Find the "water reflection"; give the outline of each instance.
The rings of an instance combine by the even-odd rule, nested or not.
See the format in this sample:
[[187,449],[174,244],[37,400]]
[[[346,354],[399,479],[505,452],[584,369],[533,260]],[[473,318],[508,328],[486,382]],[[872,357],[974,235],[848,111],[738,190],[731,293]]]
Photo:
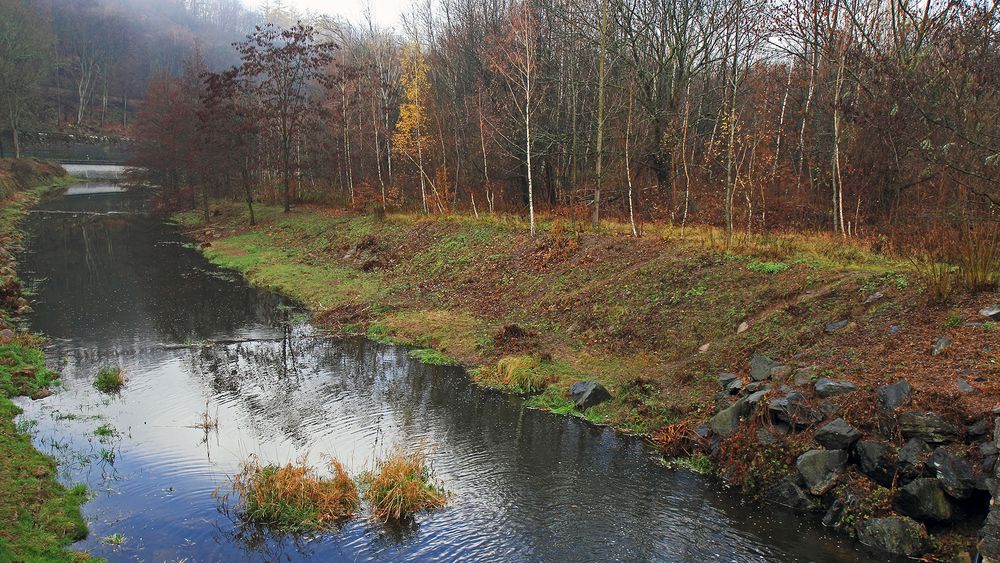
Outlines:
[[[319,337],[299,320],[297,307],[277,296],[248,287],[237,278],[206,263],[173,228],[143,214],[144,198],[129,193],[70,196],[45,203],[43,210],[72,213],[37,213],[29,221],[30,238],[21,273],[38,293],[31,324],[51,336],[50,360],[61,369],[65,388],[46,400],[24,403],[27,418],[36,419],[35,443],[61,460],[61,477],[68,482],[85,482],[99,494],[84,507],[93,534],[77,547],[110,559],[180,560],[379,560],[394,559],[491,560],[857,560],[865,554],[792,515],[742,502],[739,494],[688,474],[667,472],[652,461],[642,442],[573,420],[525,409],[519,400],[474,388],[459,370],[417,364],[401,349],[361,340],[335,341]],[[359,518],[330,533],[291,537],[244,525],[221,508],[213,492],[225,492],[229,477],[251,452],[267,461],[282,462],[302,457],[322,467],[324,456],[335,455],[353,472],[371,466],[373,455],[397,444],[412,446],[427,443],[435,472],[455,496],[449,508],[420,516],[407,529],[386,529]],[[121,396],[102,396],[90,384],[98,368],[111,364],[123,366],[129,381]],[[121,548],[100,544],[101,536],[121,532],[128,539]],[[219,423],[213,431],[195,427],[206,408]],[[115,427],[115,436],[101,439],[93,431],[103,423]]]

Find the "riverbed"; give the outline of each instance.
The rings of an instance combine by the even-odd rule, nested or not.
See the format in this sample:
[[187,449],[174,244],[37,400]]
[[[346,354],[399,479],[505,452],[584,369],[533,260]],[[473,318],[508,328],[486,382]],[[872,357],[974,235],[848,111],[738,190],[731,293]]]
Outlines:
[[[112,561],[441,560],[567,561],[610,560],[839,561],[880,560],[854,543],[823,528],[818,521],[745,498],[739,491],[687,472],[667,470],[643,441],[581,420],[528,409],[521,399],[474,387],[460,368],[426,366],[408,357],[407,349],[363,340],[326,338],[310,326],[307,310],[281,296],[247,285],[239,275],[208,264],[178,227],[146,213],[147,195],[120,191],[112,184],[85,184],[40,204],[25,223],[28,237],[19,272],[32,292],[31,328],[48,336],[47,359],[63,380],[53,396],[38,401],[20,400],[19,425],[30,430],[35,446],[57,458],[63,483],[85,483],[94,495],[82,508],[91,530],[87,539],[72,546]],[[230,478],[251,455],[268,464],[302,460],[322,469],[333,455],[356,474],[394,446],[427,449],[438,482],[452,493],[448,508],[420,515],[405,527],[388,527],[369,521],[366,514],[324,533],[294,536],[243,523],[224,503]],[[103,366],[121,366],[128,382],[120,396],[101,395],[91,383]],[[213,430],[196,427],[205,414],[219,423]]]

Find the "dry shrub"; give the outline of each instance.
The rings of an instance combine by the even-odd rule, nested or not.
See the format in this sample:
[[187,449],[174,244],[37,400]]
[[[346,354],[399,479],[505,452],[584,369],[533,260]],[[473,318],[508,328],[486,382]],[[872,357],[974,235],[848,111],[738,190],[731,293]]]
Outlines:
[[254,522],[263,523],[290,530],[311,530],[324,528],[336,521],[352,517],[358,509],[359,497],[356,486],[339,461],[330,459],[331,477],[321,477],[301,459],[294,464],[290,463],[284,466],[262,465],[253,456],[233,479],[233,490],[238,494],[239,502],[238,509],[242,518]]
[[378,461],[374,470],[361,476],[361,482],[364,488],[364,498],[369,503],[373,519],[384,521],[396,521],[409,518],[418,512],[443,507],[447,501],[447,493],[434,483],[424,448],[420,446],[414,452],[407,453],[397,446],[386,459]]
[[964,230],[957,246],[957,259],[963,282],[966,287],[973,291],[979,291],[994,287],[1000,278],[1000,225],[993,225],[981,224]]
[[914,271],[928,289],[928,299],[931,303],[940,304],[947,302],[951,296],[954,288],[953,280],[955,268],[949,264],[937,260],[928,254],[922,254],[911,259]]

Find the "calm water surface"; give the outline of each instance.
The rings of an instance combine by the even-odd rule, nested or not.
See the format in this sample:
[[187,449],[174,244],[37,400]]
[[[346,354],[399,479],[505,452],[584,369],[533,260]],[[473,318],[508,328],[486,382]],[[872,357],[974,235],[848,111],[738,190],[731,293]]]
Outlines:
[[[178,228],[144,214],[144,198],[130,193],[109,193],[90,185],[43,203],[28,219],[29,236],[21,273],[35,292],[31,326],[49,336],[48,361],[62,373],[63,388],[46,400],[21,402],[36,445],[60,460],[60,478],[67,483],[86,483],[95,495],[83,508],[92,534],[74,547],[114,561],[443,560],[568,561],[652,560],[791,561],[843,561],[876,560],[853,544],[772,506],[743,502],[737,492],[691,474],[662,469],[641,441],[578,421],[526,409],[519,399],[476,389],[458,369],[426,367],[408,358],[405,349],[358,340],[333,340],[316,336],[295,304],[271,293],[249,287],[235,274],[212,267],[190,246]],[[420,516],[404,529],[388,529],[361,517],[325,534],[293,537],[246,525],[222,509],[214,491],[226,492],[229,477],[250,454],[278,464],[302,457],[319,467],[333,454],[355,472],[371,466],[373,455],[399,445],[414,447],[422,443],[430,450],[436,476],[454,495],[448,508]],[[98,368],[120,364],[129,380],[121,397],[107,398],[90,385]],[[220,423],[216,432],[193,428],[205,410]],[[118,532],[126,538],[122,546],[102,545],[101,538]],[[104,423],[115,427],[116,436],[99,439],[93,431]]]

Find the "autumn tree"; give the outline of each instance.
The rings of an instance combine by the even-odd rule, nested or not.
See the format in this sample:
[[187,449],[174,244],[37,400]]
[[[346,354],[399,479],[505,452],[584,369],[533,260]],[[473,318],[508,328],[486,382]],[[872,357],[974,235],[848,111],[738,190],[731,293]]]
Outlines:
[[[38,95],[40,82],[46,70],[49,49],[52,39],[47,23],[24,7],[19,0],[0,0],[0,108],[12,137],[14,157],[21,158],[20,132],[26,119],[38,104]],[[2,146],[0,146],[0,157],[2,157]]]
[[396,131],[393,137],[394,150],[417,166],[420,184],[421,201],[424,214],[428,212],[427,183],[431,181],[425,171],[424,162],[424,150],[429,141],[427,130],[427,112],[426,105],[429,86],[427,65],[419,46],[415,41],[404,46],[400,56],[401,71],[400,76],[402,99],[399,108],[399,117],[396,124]]

